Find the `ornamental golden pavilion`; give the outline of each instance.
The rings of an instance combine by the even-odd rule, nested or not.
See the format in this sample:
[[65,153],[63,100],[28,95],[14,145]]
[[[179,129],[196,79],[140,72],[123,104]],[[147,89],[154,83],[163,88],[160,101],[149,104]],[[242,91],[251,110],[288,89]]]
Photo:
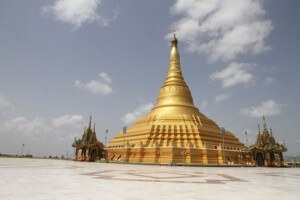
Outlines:
[[201,113],[194,105],[191,93],[183,77],[180,62],[180,57],[177,46],[178,41],[174,34],[171,44],[171,49],[169,61],[169,66],[166,79],[160,90],[156,105],[152,109],[148,114],[135,122],[130,128],[124,130],[116,135],[106,146],[107,160],[112,161],[135,163],[170,164],[211,164],[215,165],[228,164],[246,164],[252,162],[252,158],[251,153],[248,148],[235,137],[231,132],[223,130],[212,120]]
[[84,132],[81,139],[76,139],[75,137],[75,140],[72,145],[72,147],[76,148],[75,156],[74,160],[79,161],[92,161],[100,160],[103,156],[104,155],[103,151],[104,145],[100,142],[98,140],[96,134],[95,127],[95,123],[92,131],[92,117],[90,116],[89,126],[86,128],[85,126]]
[[263,130],[261,134],[260,126],[258,124],[258,132],[256,142],[255,144],[250,146],[250,148],[253,153],[253,157],[257,166],[275,167],[284,166],[283,153],[287,151],[287,146],[286,148],[285,144],[281,144],[277,143],[273,135],[272,129],[270,127],[270,133],[268,130],[265,117],[263,115]]

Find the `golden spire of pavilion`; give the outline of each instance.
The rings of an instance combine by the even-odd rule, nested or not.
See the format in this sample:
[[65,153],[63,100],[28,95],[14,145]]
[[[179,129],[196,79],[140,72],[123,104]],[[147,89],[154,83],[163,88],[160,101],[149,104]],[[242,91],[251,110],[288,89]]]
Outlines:
[[272,129],[273,128],[270,128],[270,132],[271,136],[273,136]]
[[90,115],[89,128],[89,129],[93,128],[91,127],[92,119],[92,115]]
[[267,130],[267,128],[265,116],[263,116],[263,126],[264,130],[268,131]]

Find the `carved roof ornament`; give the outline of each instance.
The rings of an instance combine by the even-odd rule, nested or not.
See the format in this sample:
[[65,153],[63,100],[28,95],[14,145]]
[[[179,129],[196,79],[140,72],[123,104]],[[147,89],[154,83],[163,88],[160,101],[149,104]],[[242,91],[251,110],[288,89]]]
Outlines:
[[75,140],[73,144],[71,145],[74,147],[83,148],[81,147],[86,147],[88,148],[94,146],[103,147],[104,145],[100,142],[97,139],[95,127],[96,126],[94,122],[93,130],[91,126],[92,122],[92,116],[90,116],[89,126],[84,128],[84,132],[82,136],[82,139]]
[[254,151],[258,151],[265,152],[263,151],[272,152],[283,152],[287,151],[287,148],[285,146],[278,143],[276,141],[273,135],[272,128],[270,128],[270,133],[267,128],[266,121],[265,117],[263,115],[263,133],[261,134],[260,128],[258,124],[258,132],[256,141],[255,145],[252,145],[251,148]]
[[89,127],[91,130],[91,127],[92,115],[90,115]]
[[263,116],[263,126],[264,130],[267,130],[267,128],[265,116]]
[[270,128],[270,132],[271,136],[273,136],[272,132],[272,128]]
[[270,128],[270,138],[271,144],[272,146],[276,146],[276,141],[274,137],[272,132],[272,128]]

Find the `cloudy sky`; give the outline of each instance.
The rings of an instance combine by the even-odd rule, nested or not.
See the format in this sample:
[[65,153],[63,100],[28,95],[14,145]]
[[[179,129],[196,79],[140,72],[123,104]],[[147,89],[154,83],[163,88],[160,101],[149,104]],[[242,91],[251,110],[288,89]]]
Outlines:
[[300,113],[299,70],[300,50],[299,0],[282,1],[278,0],[168,0],[162,1],[126,0],[0,0],[0,153],[21,154],[22,143],[25,143],[24,152],[36,155],[60,155],[73,152],[71,145],[75,137],[80,137],[91,114],[95,123],[98,138],[103,142],[105,130],[109,129],[109,140],[124,126],[128,126],[145,113],[155,104],[159,89],[164,80],[168,65],[168,56],[170,49],[170,35],[175,29],[179,42],[182,67],[185,79],[191,90],[196,106],[206,115],[228,130],[232,130],[244,143],[245,139],[244,130],[249,132],[249,143],[254,143],[257,131],[257,124],[261,122],[262,115],[267,115],[267,124],[272,127],[274,135],[279,142],[285,141],[289,149],[288,155],[300,154],[300,139],[299,135]]

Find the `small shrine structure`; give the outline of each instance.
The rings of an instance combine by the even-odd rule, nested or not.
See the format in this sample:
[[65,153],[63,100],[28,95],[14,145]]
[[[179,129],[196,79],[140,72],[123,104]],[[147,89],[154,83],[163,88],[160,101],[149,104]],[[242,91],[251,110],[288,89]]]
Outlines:
[[262,166],[273,167],[284,166],[283,153],[287,151],[285,144],[279,144],[275,139],[272,132],[272,130],[270,127],[270,131],[268,131],[265,117],[263,115],[263,129],[261,134],[260,126],[258,124],[258,132],[256,142],[255,144],[250,146],[253,156],[253,158],[257,166]]
[[104,145],[100,142],[97,139],[95,128],[95,123],[92,131],[92,124],[91,126],[92,121],[92,117],[90,117],[89,125],[88,128],[85,127],[83,135],[81,139],[75,139],[74,144],[73,142],[72,147],[76,148],[76,150],[74,160],[79,161],[88,161],[93,162],[97,160],[99,160],[104,157]]

